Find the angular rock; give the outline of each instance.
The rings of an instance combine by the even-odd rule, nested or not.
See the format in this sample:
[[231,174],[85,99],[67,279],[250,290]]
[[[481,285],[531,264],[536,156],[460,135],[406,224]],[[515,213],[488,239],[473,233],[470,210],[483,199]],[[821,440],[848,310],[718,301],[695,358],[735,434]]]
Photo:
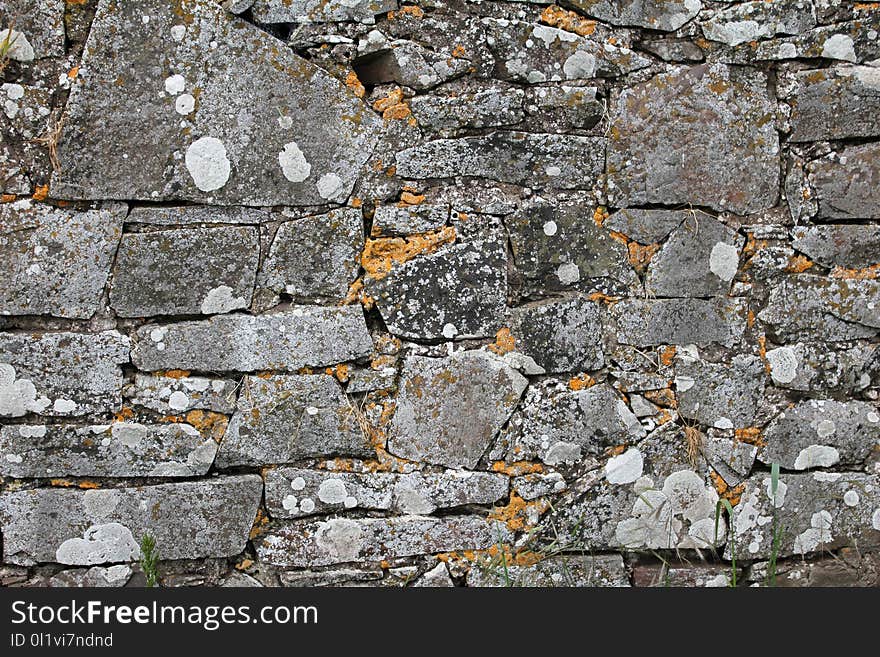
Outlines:
[[442,587],[453,587],[454,584],[450,576],[446,564],[441,562],[433,568],[425,573],[411,585],[414,587],[429,587],[433,588]]
[[503,475],[485,472],[460,472],[424,473],[416,472],[402,475],[386,473],[357,473],[335,472],[298,468],[278,468],[267,471],[265,477],[266,506],[273,518],[296,518],[316,514],[324,514],[353,509],[378,510],[383,511],[392,509],[406,515],[432,513],[436,510],[458,507],[471,504],[493,504],[508,494],[508,479]]
[[123,395],[134,404],[150,409],[164,415],[182,414],[192,410],[205,410],[220,413],[231,414],[235,408],[235,402],[238,392],[238,382],[232,379],[183,376],[155,376],[136,373],[134,383],[123,388]]
[[612,205],[625,207],[650,203],[702,205],[742,215],[766,209],[776,204],[779,191],[779,141],[775,125],[775,105],[768,96],[766,75],[716,64],[706,64],[661,74],[644,83],[627,88],[618,96],[608,147],[608,194]]
[[274,218],[273,214],[262,209],[233,206],[228,207],[220,206],[188,206],[168,207],[145,206],[132,208],[126,219],[127,223],[158,225],[221,224],[252,224],[256,225],[270,221]]
[[132,576],[133,572],[130,566],[122,564],[106,567],[97,566],[87,569],[73,569],[61,571],[48,580],[48,587],[121,587],[126,585]]
[[0,333],[0,417],[19,417],[29,413],[50,416],[80,416],[90,414],[107,414],[120,411],[122,402],[121,393],[123,381],[120,365],[129,362],[130,340],[115,330],[94,334],[60,332],[50,333]]
[[694,214],[688,211],[653,209],[623,209],[611,215],[605,222],[603,226],[611,230],[621,233],[634,240],[643,244],[652,244],[662,242],[674,230],[687,220],[694,221]]
[[756,446],[740,440],[710,434],[703,437],[702,452],[707,462],[716,473],[722,478],[729,488],[737,487],[750,473],[758,451]]
[[819,219],[880,219],[880,144],[872,143],[861,145],[849,146],[840,153],[833,153],[808,165],[808,179],[818,197]]
[[397,0],[278,0],[256,0],[252,5],[253,19],[259,23],[316,23],[346,21],[355,21],[370,24],[375,23],[375,16],[398,8]]
[[833,68],[798,72],[797,79],[798,86],[789,101],[792,107],[790,141],[799,142],[880,136],[880,121],[877,117],[880,112],[880,70],[870,66],[838,66]]
[[792,231],[792,246],[797,250],[804,253],[811,259],[827,267],[839,266],[844,268],[855,269],[867,268],[880,263],[880,225],[854,225],[842,224],[821,226],[795,227]]
[[710,588],[731,586],[731,566],[684,562],[678,568],[667,564],[659,565],[638,565],[633,568],[633,586],[640,587],[689,588],[693,587]]
[[774,385],[779,387],[802,391],[838,390],[849,392],[860,389],[870,384],[871,378],[871,370],[880,366],[874,358],[875,352],[875,345],[860,345],[850,349],[832,350],[824,343],[810,344],[799,343],[792,346],[784,346],[768,350],[766,355]]
[[791,408],[786,409],[773,420],[763,433],[768,445],[760,453],[760,460],[765,463],[778,463],[782,469],[801,470],[839,466],[851,467],[861,465],[880,442],[880,408],[875,404],[858,401],[810,400],[801,402]]
[[369,56],[358,61],[357,68],[359,79],[368,84],[378,84],[392,82],[419,90],[426,90],[465,74],[470,67],[469,61],[455,56],[449,57],[429,49],[414,41],[403,39],[398,39],[390,42],[386,41],[370,52]]
[[266,377],[245,377],[235,413],[229,424],[217,457],[217,467],[249,465],[257,466],[287,462],[307,457],[336,455],[371,456],[374,451],[367,437],[359,426],[355,409],[347,399],[335,379],[325,375],[277,375]]
[[[0,131],[4,138],[0,145],[0,193],[30,195],[37,184],[49,179],[51,164],[47,151],[37,139],[45,132],[52,105],[50,90],[34,86],[15,83],[0,83]],[[8,35],[8,31],[0,28],[3,41]],[[28,206],[29,202],[22,200],[21,205]],[[22,207],[16,203],[13,207]]]
[[758,316],[770,329],[780,342],[795,342],[799,340],[842,341],[872,337],[880,330],[880,281],[833,279],[804,274],[785,278],[772,290],[766,307]]
[[464,128],[482,128],[517,124],[524,118],[523,105],[524,91],[514,88],[510,89],[494,87],[474,90],[464,89],[452,95],[427,95],[414,97],[410,103],[412,112],[421,127],[435,132],[443,130],[456,130]]
[[720,298],[712,300],[694,299],[667,299],[645,300],[632,298],[623,300],[612,307],[612,315],[616,320],[616,333],[619,342],[636,346],[647,346],[668,344],[683,345],[694,343],[701,345],[715,342],[726,345],[732,344],[741,337],[745,328],[746,307],[742,300]]
[[216,314],[250,307],[260,250],[258,229],[251,227],[173,229],[142,233],[129,233],[122,237],[115,263],[113,283],[110,294],[110,304],[120,317],[137,317],[160,315]]
[[677,360],[675,368],[675,382],[679,413],[684,417],[697,420],[702,425],[724,429],[754,427],[759,403],[763,397],[766,376],[763,363],[759,357],[744,355],[736,355],[729,364],[718,364],[683,358]]
[[30,59],[40,59],[50,57],[62,57],[65,53],[65,28],[64,24],[65,4],[64,0],[5,0],[0,10],[0,27],[4,33],[14,25],[15,30],[23,35],[32,48],[33,53]]
[[727,294],[739,268],[739,255],[744,239],[733,230],[705,213],[694,213],[674,230],[659,251],[651,260],[647,271],[646,290],[655,297],[707,297]]
[[340,300],[345,297],[349,287],[357,275],[360,254],[363,248],[363,220],[359,210],[346,208],[321,215],[284,222],[278,229],[263,268],[263,284],[274,291],[287,293],[295,298]]
[[784,530],[776,552],[780,559],[792,555],[801,555],[855,545],[864,550],[880,543],[880,481],[877,476],[858,473],[834,473],[816,472],[811,474],[781,474],[775,496],[772,494],[770,474],[758,474],[748,480],[739,505],[735,506],[732,520],[733,540],[726,545],[725,558],[730,558],[734,544],[738,559],[767,559],[773,551],[774,514],[777,526]]
[[539,304],[523,306],[512,310],[509,325],[510,334],[514,341],[514,349],[530,358],[548,373],[592,370],[599,369],[604,365],[600,311],[597,304],[581,297],[576,297],[568,300],[543,302]]
[[445,204],[424,203],[413,206],[381,205],[375,209],[372,230],[383,236],[403,236],[418,233],[423,233],[438,229],[445,225],[450,216],[450,207]]
[[243,550],[256,514],[262,491],[262,481],[258,475],[243,475],[144,487],[87,490],[43,488],[0,494],[0,521],[4,535],[4,560],[8,563],[30,565],[39,562],[56,562],[71,565],[89,565],[132,561],[141,555],[137,543],[144,534],[151,533],[164,560],[235,556]]
[[517,271],[522,275],[526,292],[533,293],[574,289],[592,291],[595,278],[608,278],[625,285],[638,280],[629,265],[626,246],[613,238],[606,229],[597,225],[593,219],[595,204],[587,195],[573,195],[564,197],[550,198],[535,197],[521,204],[520,209],[506,221]]
[[445,246],[433,253],[418,256],[399,265],[394,265],[388,274],[379,280],[368,282],[367,291],[373,297],[389,331],[395,335],[418,340],[431,340],[470,337],[487,337],[493,335],[504,320],[507,290],[507,259],[506,246],[499,230]]
[[563,492],[568,488],[564,478],[561,474],[554,472],[550,473],[536,473],[519,476],[514,478],[511,483],[513,491],[522,498],[526,500],[532,500],[549,495],[553,495]]
[[542,131],[563,133],[572,130],[588,130],[596,126],[602,118],[605,110],[604,103],[597,99],[597,87],[560,85],[551,87],[531,87],[526,90],[525,109],[531,123],[537,123]]
[[326,366],[366,356],[372,351],[372,341],[367,330],[361,308],[356,306],[332,307],[294,306],[287,310],[271,314],[254,316],[238,314],[216,316],[206,320],[181,322],[164,325],[151,324],[138,329],[132,360],[139,369],[151,371],[166,369],[178,369],[212,371],[252,371],[270,369],[294,371],[305,366]]
[[506,565],[506,575],[501,568],[477,563],[468,572],[467,583],[469,587],[501,587],[506,586],[529,587],[630,587],[629,578],[622,557],[618,555],[591,555],[565,554],[541,560],[537,564],[530,566]]
[[[358,172],[376,142],[379,119],[343,84],[256,27],[231,17],[214,0],[183,0],[177,7],[160,0],[120,5],[102,0],[88,37],[81,69],[89,74],[78,76],[68,101],[58,154],[61,166],[52,179],[53,196],[72,199],[117,198],[157,201],[190,200],[222,205],[312,205],[343,202],[351,192]],[[253,102],[255,97],[272,98],[271,102]]]
[[755,49],[743,49],[737,58],[734,53],[726,53],[722,58],[743,63],[747,61],[762,60],[778,61],[799,58],[820,58],[853,63],[866,63],[875,59],[880,55],[880,45],[872,35],[880,25],[880,20],[874,11],[859,20],[821,26],[806,33],[791,37],[772,39],[758,43]]
[[729,8],[712,12],[701,24],[702,32],[707,39],[722,42],[730,46],[735,46],[779,35],[797,35],[808,31],[816,25],[815,13],[811,2],[773,3],[755,1],[739,3]]
[[32,477],[36,478],[76,476],[121,477],[156,476],[181,477],[204,475],[212,465],[218,445],[211,437],[204,439],[197,429],[186,423],[156,424],[147,425],[131,422],[121,422],[108,425],[96,425],[80,427],[69,425],[8,425],[0,428],[0,474],[17,478]]
[[52,315],[66,318],[89,319],[98,309],[122,230],[126,207],[121,204],[106,204],[96,209],[80,212],[34,204],[29,199],[0,205],[0,276],[3,280],[0,290],[0,315]]
[[285,571],[280,572],[279,576],[282,586],[289,587],[356,586],[378,586],[384,575],[383,569],[377,565],[375,567],[359,568],[348,568],[314,571],[307,570]]
[[438,518],[417,516],[353,519],[336,518],[325,521],[294,521],[274,527],[258,539],[257,552],[259,561],[278,566],[310,567],[350,562],[375,562],[402,557],[453,551],[486,549],[501,542],[509,542],[512,537],[506,527],[477,516],[453,516]]
[[474,468],[517,404],[528,383],[524,377],[484,351],[464,351],[442,359],[413,356],[406,359],[402,368],[400,390],[389,432],[388,451],[400,457],[457,468]]
[[603,170],[605,143],[604,138],[569,135],[535,134],[516,132],[497,132],[486,136],[440,139],[402,150],[396,154],[397,174],[406,179],[452,178],[459,176],[481,178],[502,182],[548,189],[591,189],[596,183]]
[[632,442],[645,436],[645,430],[618,394],[608,384],[599,384],[583,390],[575,391],[550,383],[531,386],[519,408],[512,418],[501,440],[507,445],[507,460],[515,461],[539,459],[550,466],[574,465],[587,455],[598,455],[604,448]]
[[571,0],[572,5],[589,15],[614,25],[637,26],[654,30],[671,31],[677,30],[695,17],[702,8],[701,0]]

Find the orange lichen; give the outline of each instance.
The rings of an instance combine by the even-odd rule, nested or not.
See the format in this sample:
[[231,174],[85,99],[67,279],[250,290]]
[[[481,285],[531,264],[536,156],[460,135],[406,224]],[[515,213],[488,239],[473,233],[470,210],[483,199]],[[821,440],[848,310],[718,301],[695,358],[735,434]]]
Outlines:
[[643,274],[646,270],[648,265],[653,257],[660,248],[660,244],[642,245],[636,242],[629,242],[627,246],[629,254],[628,258],[631,265],[638,273]]
[[713,470],[710,473],[710,477],[716,490],[721,498],[728,500],[732,506],[736,506],[740,503],[742,495],[745,490],[745,483],[731,488],[724,479]]
[[747,324],[748,328],[752,328],[754,325],[756,320],[756,316],[753,310],[750,309],[747,314]]
[[734,436],[735,441],[743,442],[758,447],[765,447],[767,443],[763,436],[761,429],[758,427],[747,427],[745,428],[735,429]]
[[100,483],[88,480],[84,480],[77,483],[77,487],[81,489],[91,490],[94,489],[98,489],[102,486]]
[[508,504],[501,507],[494,507],[488,517],[506,524],[511,531],[521,531],[533,526],[537,518],[549,508],[549,503],[545,500],[540,499],[532,501],[526,501],[515,493],[511,493]]
[[132,408],[128,406],[123,406],[119,412],[115,414],[114,418],[114,422],[124,422],[128,420],[134,416],[134,412]]
[[588,374],[584,373],[574,377],[571,377],[568,382],[568,387],[574,391],[578,391],[586,389],[593,386],[597,383],[595,379]]
[[375,303],[375,299],[370,296],[366,293],[363,280],[358,277],[350,286],[345,298],[343,300],[341,305],[349,305],[355,303],[360,303],[366,309],[370,309],[374,307]]
[[387,120],[402,119],[410,116],[411,112],[409,107],[404,100],[403,91],[399,88],[395,88],[384,97],[375,101],[371,107],[382,114],[383,119]]
[[267,528],[269,521],[268,517],[262,508],[259,508],[255,520],[249,533],[249,537],[252,541],[262,534]]
[[330,376],[334,376],[338,380],[343,383],[348,381],[350,375],[349,366],[345,364],[341,364],[334,367],[329,367],[325,369],[325,373]]
[[67,76],[68,78],[72,80],[76,78],[78,74],[80,68],[78,65],[73,67],[68,71]]
[[574,12],[565,10],[556,5],[552,5],[543,10],[540,16],[540,21],[544,23],[566,31],[572,32],[582,36],[588,36],[594,34],[598,21],[585,19]]
[[424,202],[426,198],[424,194],[420,194],[408,189],[406,189],[401,193],[399,206],[409,206],[418,205]]
[[617,231],[609,231],[609,236],[613,239],[625,245],[629,245],[629,238],[624,234]]
[[744,257],[749,257],[755,254],[759,250],[767,247],[767,240],[757,240],[752,232],[748,232],[747,235],[747,239],[742,252]]
[[503,355],[513,351],[515,348],[515,339],[508,327],[503,327],[496,332],[496,338],[494,343],[487,346],[489,350],[499,355]]
[[223,414],[211,411],[199,410],[191,410],[186,415],[186,422],[198,430],[204,435],[209,435],[219,443],[226,431],[228,422],[228,418]]
[[362,207],[363,203],[362,199],[361,199],[357,197],[353,197],[351,201],[351,207],[355,208],[356,209]]
[[661,365],[666,366],[672,366],[677,350],[676,346],[667,346],[659,349],[659,356]]
[[462,58],[466,56],[466,50],[462,45],[458,44],[452,49],[451,53],[454,58]]
[[361,257],[361,264],[367,275],[376,280],[384,278],[391,270],[395,264],[402,264],[418,256],[435,252],[442,246],[454,242],[456,238],[455,227],[447,226],[440,229],[423,233],[410,235],[404,238],[389,238],[367,239]]
[[239,563],[235,564],[235,569],[242,571],[246,570],[251,567],[254,563],[254,561],[248,558],[243,558]]
[[772,369],[766,355],[767,354],[766,341],[767,341],[766,336],[762,334],[757,339],[759,357],[764,361],[764,365],[765,371],[769,374],[771,373]]
[[813,266],[813,262],[803,255],[798,255],[790,258],[784,270],[789,273],[801,273],[809,269]]
[[511,476],[519,476],[529,474],[543,473],[544,469],[543,464],[526,461],[519,461],[510,463],[503,461],[497,461],[492,463],[492,471],[505,474]]
[[664,389],[645,391],[644,394],[645,398],[657,405],[662,407],[671,408],[677,407],[677,401],[674,392],[669,388],[662,388]]
[[191,372],[188,370],[176,369],[168,370],[163,373],[164,377],[175,379],[180,379],[185,378],[190,376]]
[[621,297],[617,297],[611,296],[601,292],[596,292],[589,294],[587,298],[591,301],[599,303],[603,303],[610,307],[619,301],[620,301]]
[[344,83],[358,97],[363,98],[366,92],[365,88],[354,71],[350,71],[346,76]]
[[602,206],[598,206],[593,214],[593,220],[597,226],[602,227],[609,216],[610,216],[606,208]]
[[605,455],[610,457],[611,456],[617,456],[625,452],[628,446],[627,444],[623,444],[615,446],[609,447],[605,449]]
[[270,379],[273,375],[273,371],[261,371],[256,373],[256,377],[262,380],[266,380]]
[[0,202],[5,203],[15,202],[16,198],[17,198],[15,194],[4,194],[0,195]]
[[840,279],[861,280],[874,280],[880,278],[880,264],[876,264],[869,267],[861,269],[848,269],[838,266],[834,267],[830,273],[831,277]]
[[32,198],[37,201],[44,201],[48,198],[49,192],[49,185],[41,185],[36,187],[34,192]]
[[75,485],[75,483],[69,480],[63,479],[50,479],[50,486],[55,487],[71,487]]

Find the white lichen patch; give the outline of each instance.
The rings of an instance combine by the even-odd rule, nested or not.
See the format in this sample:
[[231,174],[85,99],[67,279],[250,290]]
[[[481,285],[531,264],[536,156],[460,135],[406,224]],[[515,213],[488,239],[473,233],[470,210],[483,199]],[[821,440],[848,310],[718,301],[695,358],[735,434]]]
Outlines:
[[880,531],[880,507],[874,510],[872,517],[872,528],[876,530]]
[[845,504],[850,507],[857,507],[860,501],[860,497],[858,493],[854,490],[848,490],[844,495],[843,499]]
[[854,47],[854,41],[849,35],[841,34],[830,36],[823,44],[822,56],[828,58],[856,63],[858,60]]
[[86,530],[82,538],[72,538],[63,542],[56,551],[56,561],[61,564],[72,565],[92,565],[106,563],[131,561],[140,557],[140,550],[129,529],[121,524],[112,522],[104,524],[94,525]]
[[184,91],[186,86],[185,78],[179,74],[174,74],[165,79],[164,88],[167,93],[171,95],[176,95]]
[[105,518],[114,512],[120,501],[121,496],[118,490],[112,489],[94,489],[85,491],[83,498],[83,506],[86,513],[91,519],[98,520]]
[[133,448],[139,446],[144,439],[148,437],[149,430],[145,425],[138,423],[121,422],[113,425],[111,429],[111,434],[113,438],[125,446]]
[[344,482],[338,479],[332,478],[324,481],[319,485],[318,494],[318,499],[325,504],[342,504],[348,495]]
[[773,493],[772,478],[765,478],[763,482],[765,486],[767,496],[776,508],[780,508],[784,506],[786,494],[788,490],[787,484],[783,481],[781,479],[777,481],[776,495],[774,497]]
[[608,461],[605,467],[605,475],[609,483],[620,485],[636,482],[642,476],[644,463],[643,457],[640,451],[636,448],[630,448],[621,454],[613,457]]
[[298,498],[291,494],[284,497],[282,501],[282,507],[286,510],[290,512],[295,513],[298,509]]
[[225,146],[219,139],[212,137],[201,137],[188,147],[185,157],[185,164],[197,188],[204,192],[214,191],[221,188],[228,182],[231,171],[231,164],[228,158]]
[[811,520],[811,527],[806,530],[797,536],[794,541],[793,548],[795,553],[802,555],[815,550],[820,546],[828,544],[834,539],[831,530],[833,518],[827,510],[822,510],[812,515]]
[[236,309],[246,308],[248,304],[247,298],[233,296],[233,289],[226,285],[221,285],[210,290],[203,300],[200,307],[202,314],[221,314],[229,312]]
[[543,226],[543,231],[546,236],[551,237],[557,234],[558,228],[557,224],[554,220],[550,220],[545,222]]
[[345,189],[342,179],[336,174],[332,172],[322,175],[319,179],[316,185],[317,189],[319,195],[326,200],[340,202],[345,200]]
[[13,417],[20,417],[30,412],[39,413],[43,412],[50,403],[49,399],[45,397],[38,398],[36,388],[30,379],[16,379],[16,370],[12,365],[0,363],[0,416]]
[[187,395],[181,391],[175,391],[169,396],[168,405],[172,410],[181,411],[188,409],[190,401]]
[[733,280],[738,270],[739,264],[739,259],[738,252],[735,246],[724,242],[717,242],[713,247],[710,254],[709,263],[710,271],[723,281],[729,282]]
[[74,412],[77,408],[77,403],[71,400],[60,398],[54,401],[53,406],[53,411],[60,414],[68,414]]
[[574,263],[564,263],[557,268],[556,275],[560,282],[564,285],[570,285],[580,281],[580,271],[578,265]]
[[304,490],[306,483],[303,477],[297,477],[292,480],[290,485],[292,490],[299,491]]
[[797,377],[797,369],[800,364],[800,358],[796,349],[792,347],[784,346],[766,352],[766,357],[771,369],[771,377],[776,383],[785,384],[791,383]]
[[357,522],[350,520],[338,518],[321,523],[316,534],[316,545],[340,562],[353,561],[357,559],[363,546],[363,530]]
[[185,116],[193,112],[195,105],[195,98],[189,94],[182,94],[175,100],[175,111],[179,114]]
[[830,467],[838,463],[840,459],[839,451],[832,446],[814,444],[800,450],[793,467],[798,470],[804,470],[816,467]]
[[175,25],[170,28],[170,32],[172,39],[176,42],[181,42],[185,36],[186,32],[186,25]]
[[567,79],[584,79],[593,77],[596,70],[596,59],[594,55],[578,50],[566,59],[563,65],[563,72]]
[[33,47],[24,33],[13,29],[8,25],[0,29],[0,36],[7,45],[6,48],[5,56],[13,61],[26,62],[34,61],[35,56],[35,52]]
[[454,325],[450,323],[446,323],[443,327],[441,332],[444,337],[450,340],[455,338],[458,333],[457,329]]
[[24,438],[38,438],[45,437],[47,432],[47,427],[44,425],[20,425],[18,428],[19,435]]
[[305,181],[309,176],[311,172],[311,166],[296,142],[291,141],[284,145],[283,149],[278,155],[278,161],[284,176],[289,181],[297,183]]
[[833,420],[825,419],[816,423],[816,431],[819,438],[826,438],[835,434],[836,430],[836,425]]

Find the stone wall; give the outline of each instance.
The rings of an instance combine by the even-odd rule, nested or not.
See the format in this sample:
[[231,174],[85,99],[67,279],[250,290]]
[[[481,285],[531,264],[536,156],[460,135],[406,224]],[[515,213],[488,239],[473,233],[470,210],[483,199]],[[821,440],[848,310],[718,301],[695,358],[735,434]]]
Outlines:
[[4,0],[0,141],[0,582],[9,585],[138,585],[140,540],[150,534],[158,544],[162,585],[712,585],[773,583],[789,585],[878,584],[880,538],[880,281],[880,7],[840,0],[569,0],[560,7],[539,1],[403,0]]

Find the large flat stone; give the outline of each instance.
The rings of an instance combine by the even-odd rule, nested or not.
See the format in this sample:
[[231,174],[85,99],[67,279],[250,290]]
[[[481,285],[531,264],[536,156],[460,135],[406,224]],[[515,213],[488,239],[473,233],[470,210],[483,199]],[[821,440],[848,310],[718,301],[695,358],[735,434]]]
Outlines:
[[666,344],[680,345],[717,343],[730,345],[741,337],[745,328],[746,312],[745,304],[739,299],[718,298],[710,300],[681,298],[648,300],[630,298],[615,304],[612,309],[612,315],[616,321],[618,342],[638,346],[646,346]]
[[412,356],[406,359],[402,368],[400,390],[389,432],[388,451],[404,458],[458,468],[474,468],[495,436],[516,406],[528,383],[527,379],[488,353],[481,351],[465,351],[440,359]]
[[877,68],[868,66],[838,66],[834,68],[802,71],[797,74],[797,88],[789,100],[792,107],[790,140],[798,142],[880,136],[880,72]]
[[223,379],[193,376],[147,375],[136,372],[134,382],[123,388],[123,395],[134,404],[150,409],[164,415],[171,415],[185,413],[192,410],[205,410],[220,413],[231,414],[235,408],[235,403],[238,392],[238,382],[233,379]]
[[755,212],[775,206],[779,193],[779,141],[775,125],[775,106],[768,97],[766,75],[713,64],[676,69],[624,90],[617,99],[608,147],[608,193],[612,205],[623,207],[654,203],[670,205],[683,204],[700,205],[742,214]]
[[254,20],[259,23],[313,23],[354,21],[371,24],[375,23],[375,15],[385,13],[399,7],[396,0],[255,0],[252,9]]
[[295,55],[285,44],[255,27],[229,15],[213,0],[183,0],[175,5],[159,0],[147,0],[134,4],[101,0],[90,32],[80,70],[68,101],[59,149],[60,168],[53,177],[52,190],[57,198],[87,199],[98,198],[207,201],[219,205],[312,205],[343,202],[352,190],[358,170],[374,146],[379,121],[347,87],[315,65]]
[[763,397],[765,382],[764,364],[758,357],[746,355],[736,355],[729,364],[719,364],[686,358],[678,358],[675,368],[676,397],[678,401],[678,411],[684,417],[697,420],[700,424],[724,429],[753,427],[755,423],[759,403]]
[[211,437],[204,439],[197,429],[185,423],[153,424],[148,425],[131,422],[121,422],[108,425],[96,425],[80,427],[69,425],[8,425],[0,428],[0,474],[15,477],[55,477],[78,476],[115,477],[166,476],[172,477],[204,475],[212,465],[218,445]]
[[132,561],[140,555],[138,543],[145,534],[153,535],[162,558],[168,560],[234,556],[243,550],[256,514],[262,491],[262,481],[258,475],[245,475],[197,481],[138,487],[88,490],[64,489],[33,489],[0,495],[0,525],[3,529],[4,562],[29,565],[39,562],[56,562],[71,565],[87,565]]
[[701,0],[570,0],[572,5],[589,15],[614,25],[645,27],[654,30],[675,31],[694,18],[702,8]]
[[274,214],[262,209],[237,206],[206,206],[192,205],[190,206],[142,206],[132,208],[126,219],[126,223],[156,225],[226,224],[261,224],[277,218]]
[[108,414],[121,410],[123,377],[120,365],[129,362],[130,340],[114,330],[95,334],[62,332],[34,333],[0,333],[0,417],[18,417],[30,413],[49,416],[80,416],[90,414]]
[[89,319],[98,309],[122,230],[126,207],[121,204],[107,204],[96,209],[79,212],[32,203],[29,199],[0,205],[0,277],[4,278],[0,290],[0,315],[52,315],[66,318]]
[[255,316],[238,314],[217,316],[201,321],[189,321],[163,325],[150,324],[138,330],[132,360],[142,370],[182,369],[208,371],[251,371],[271,369],[293,371],[306,366],[326,366],[367,356],[373,348],[360,306],[329,307],[295,306],[282,312]]
[[812,391],[833,390],[851,393],[863,387],[870,381],[876,347],[869,344],[846,348],[832,349],[825,343],[798,343],[794,345],[787,345],[767,350],[766,357],[773,383],[779,387],[802,391]]
[[802,226],[792,229],[792,246],[823,266],[830,267],[838,266],[851,269],[867,268],[880,263],[880,225],[862,225],[837,224],[821,226]]
[[629,577],[621,555],[563,554],[542,560],[531,566],[522,566],[510,564],[477,563],[468,571],[467,583],[469,587],[504,587],[508,586],[549,588],[556,587],[630,587]]
[[252,227],[224,227],[220,228],[190,228],[126,234],[122,238],[116,258],[110,303],[118,315],[125,317],[161,315],[215,314],[250,307],[260,250],[258,230]]
[[307,457],[336,455],[367,456],[374,454],[374,450],[358,424],[355,408],[349,403],[336,380],[327,375],[280,375],[264,378],[246,376],[238,400],[237,409],[227,428],[217,459],[217,467],[284,463]]
[[724,43],[730,46],[737,46],[779,35],[795,35],[805,33],[816,25],[815,11],[811,2],[798,2],[780,3],[754,1],[738,3],[726,9],[720,9],[713,12],[700,24],[703,34],[707,39]]
[[402,557],[453,551],[486,549],[501,542],[510,542],[511,535],[506,527],[477,516],[453,516],[439,518],[418,516],[354,519],[335,518],[325,521],[295,521],[274,527],[259,539],[257,550],[259,559],[266,563],[279,566],[308,567],[350,562],[375,562]]
[[64,23],[65,5],[64,0],[5,0],[0,10],[0,26],[5,34],[10,27],[24,35],[34,52],[34,60],[50,57],[62,57],[65,52],[65,27]]
[[817,197],[819,210],[818,219],[880,219],[880,144],[870,143],[846,147],[839,153],[833,153],[808,165],[808,179],[814,190]]

